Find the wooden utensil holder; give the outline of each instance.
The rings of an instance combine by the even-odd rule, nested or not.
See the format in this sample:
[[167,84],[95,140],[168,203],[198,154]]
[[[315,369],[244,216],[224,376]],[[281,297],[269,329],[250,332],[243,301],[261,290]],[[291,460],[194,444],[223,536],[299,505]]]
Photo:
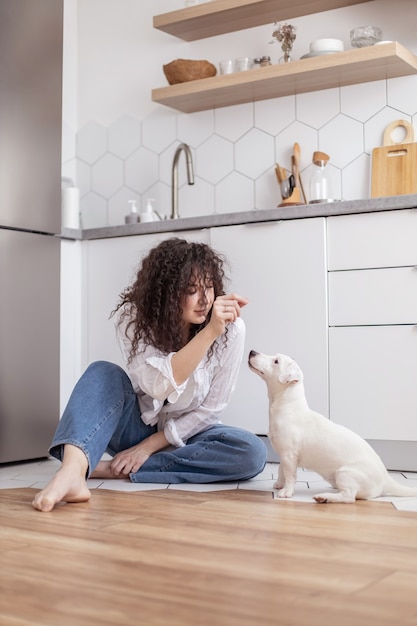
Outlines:
[[301,195],[300,188],[296,186],[293,190],[290,196],[282,201],[278,206],[278,207],[282,207],[296,205],[301,205],[305,204],[301,201]]

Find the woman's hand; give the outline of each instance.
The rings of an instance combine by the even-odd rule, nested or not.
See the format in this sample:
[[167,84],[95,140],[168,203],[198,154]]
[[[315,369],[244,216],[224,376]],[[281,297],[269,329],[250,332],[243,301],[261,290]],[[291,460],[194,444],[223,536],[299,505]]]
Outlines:
[[127,475],[130,473],[136,473],[146,460],[152,455],[142,444],[137,444],[137,445],[122,451],[115,455],[110,463],[112,473],[116,476]]
[[168,446],[169,443],[162,430],[151,435],[136,445],[120,452],[115,455],[110,463],[111,470],[114,476],[118,477],[132,473],[136,473],[140,468],[149,458],[154,453]]
[[236,320],[240,315],[240,309],[248,303],[247,299],[237,294],[221,295],[216,298],[212,306],[210,320],[208,324],[199,332],[182,348],[171,357],[171,365],[174,378],[178,385],[183,384],[195,370],[215,340],[224,333],[227,324]]
[[217,297],[213,304],[210,322],[209,324],[212,328],[217,330],[217,336],[220,336],[225,330],[226,324],[235,321],[240,315],[240,311],[242,307],[248,304],[248,300],[240,295],[232,293],[220,296]]

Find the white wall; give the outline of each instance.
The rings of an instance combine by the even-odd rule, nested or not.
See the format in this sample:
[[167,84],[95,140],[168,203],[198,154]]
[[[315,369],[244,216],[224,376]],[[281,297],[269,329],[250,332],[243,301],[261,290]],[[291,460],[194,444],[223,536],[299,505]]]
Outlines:
[[[278,44],[269,45],[274,24],[188,43],[153,29],[152,15],[183,7],[183,0],[65,0],[73,12],[65,27],[72,30],[72,48],[66,47],[65,81],[71,81],[70,97],[74,98],[76,76],[76,129],[72,110],[63,125],[73,130],[66,139],[64,172],[76,162],[77,181],[82,193],[83,227],[121,224],[128,209],[127,200],[135,197],[141,204],[148,197],[155,197],[159,212],[170,213],[170,177],[172,158],[177,144],[184,140],[192,147],[197,183],[192,187],[185,185],[185,168],[180,168],[180,214],[184,216],[270,208],[279,204],[280,196],[273,169],[276,161],[288,168],[293,144],[297,140],[301,147],[304,181],[308,187],[312,152],[319,149],[329,153],[336,198],[351,199],[369,197],[370,157],[373,148],[381,144],[384,127],[393,120],[403,118],[415,123],[417,116],[417,76],[402,78],[300,95],[191,114],[181,114],[151,101],[151,88],[167,85],[161,66],[176,58],[205,58],[216,64],[220,58],[269,54],[275,63],[282,54]],[[356,25],[372,23],[382,27],[384,39],[397,40],[416,53],[417,4],[412,0],[375,0],[360,5],[291,20],[298,28],[293,57],[298,58],[309,50],[310,40],[323,37],[338,37],[350,48],[349,30]],[[69,72],[71,63],[77,66]]]

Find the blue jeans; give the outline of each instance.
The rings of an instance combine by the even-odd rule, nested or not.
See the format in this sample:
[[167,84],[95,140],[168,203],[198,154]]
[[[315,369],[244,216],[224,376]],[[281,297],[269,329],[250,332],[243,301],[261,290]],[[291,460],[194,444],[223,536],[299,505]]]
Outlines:
[[[112,455],[135,445],[157,431],[156,426],[149,426],[142,421],[138,401],[129,378],[122,368],[109,362],[99,361],[91,364],[76,384],[56,431],[50,450],[51,455],[62,461],[64,444],[71,444],[81,449],[88,458],[88,477],[106,451]],[[174,483],[190,482],[195,483],[244,480],[257,475],[264,468],[266,460],[266,446],[257,436],[245,430],[221,424],[217,424],[190,438],[184,447],[176,448],[170,447],[155,453],[144,463],[138,471],[129,475],[131,482]]]

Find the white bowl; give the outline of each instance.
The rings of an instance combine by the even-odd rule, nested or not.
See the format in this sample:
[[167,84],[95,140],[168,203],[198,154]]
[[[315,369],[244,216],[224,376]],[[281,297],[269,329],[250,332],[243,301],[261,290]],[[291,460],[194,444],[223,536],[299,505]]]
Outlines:
[[323,39],[318,39],[310,43],[310,53],[318,52],[322,52],[331,51],[333,52],[338,51],[344,51],[344,44],[342,40],[329,38],[325,38]]
[[300,57],[300,59],[304,59],[316,57],[329,55],[334,54],[339,52],[341,51],[335,50],[330,50],[326,51],[321,51],[310,53],[304,54],[304,55]]

